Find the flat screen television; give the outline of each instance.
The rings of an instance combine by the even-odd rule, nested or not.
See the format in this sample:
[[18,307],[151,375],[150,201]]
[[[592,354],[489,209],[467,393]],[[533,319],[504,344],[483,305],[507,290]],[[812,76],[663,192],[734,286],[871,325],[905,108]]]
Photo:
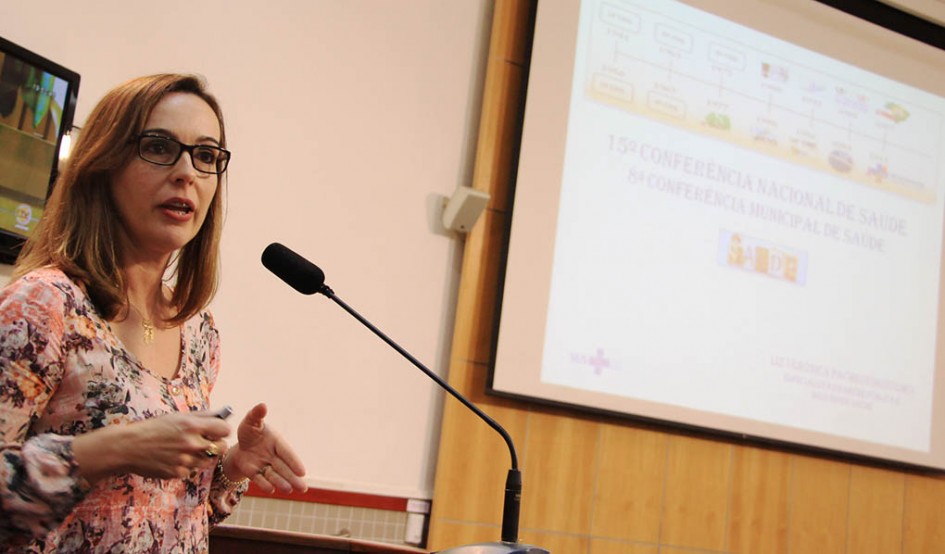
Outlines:
[[0,263],[13,263],[22,245],[35,229],[43,213],[46,201],[58,173],[59,151],[64,135],[71,129],[80,81],[80,75],[0,36]]

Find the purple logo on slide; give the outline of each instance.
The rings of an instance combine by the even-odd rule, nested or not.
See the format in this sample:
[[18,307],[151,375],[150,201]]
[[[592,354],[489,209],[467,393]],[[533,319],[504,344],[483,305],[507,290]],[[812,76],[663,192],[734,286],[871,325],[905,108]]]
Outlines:
[[597,348],[595,354],[590,354],[571,352],[571,361],[576,364],[588,366],[592,367],[595,375],[600,375],[605,368],[611,368],[611,361],[605,356],[603,348]]

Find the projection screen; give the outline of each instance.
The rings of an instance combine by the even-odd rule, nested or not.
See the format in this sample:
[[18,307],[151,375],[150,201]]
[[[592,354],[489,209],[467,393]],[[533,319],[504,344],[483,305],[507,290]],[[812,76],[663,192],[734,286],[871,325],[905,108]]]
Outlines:
[[945,199],[945,52],[813,1],[783,0],[558,0],[539,3],[491,392],[790,445],[945,470],[942,259]]

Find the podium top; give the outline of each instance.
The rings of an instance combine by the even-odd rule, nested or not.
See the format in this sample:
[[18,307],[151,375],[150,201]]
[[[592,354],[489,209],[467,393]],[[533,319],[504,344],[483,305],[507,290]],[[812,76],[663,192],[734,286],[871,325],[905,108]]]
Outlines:
[[210,554],[285,554],[306,552],[312,554],[360,553],[365,554],[429,554],[428,551],[406,546],[341,537],[232,525],[218,525],[210,533]]

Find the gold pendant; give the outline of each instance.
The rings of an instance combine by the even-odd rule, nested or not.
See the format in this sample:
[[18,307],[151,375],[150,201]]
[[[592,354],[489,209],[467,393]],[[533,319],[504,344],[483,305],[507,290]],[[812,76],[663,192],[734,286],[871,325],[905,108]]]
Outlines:
[[143,340],[145,344],[150,344],[154,341],[155,329],[153,325],[150,321],[142,320],[142,325],[144,333]]

